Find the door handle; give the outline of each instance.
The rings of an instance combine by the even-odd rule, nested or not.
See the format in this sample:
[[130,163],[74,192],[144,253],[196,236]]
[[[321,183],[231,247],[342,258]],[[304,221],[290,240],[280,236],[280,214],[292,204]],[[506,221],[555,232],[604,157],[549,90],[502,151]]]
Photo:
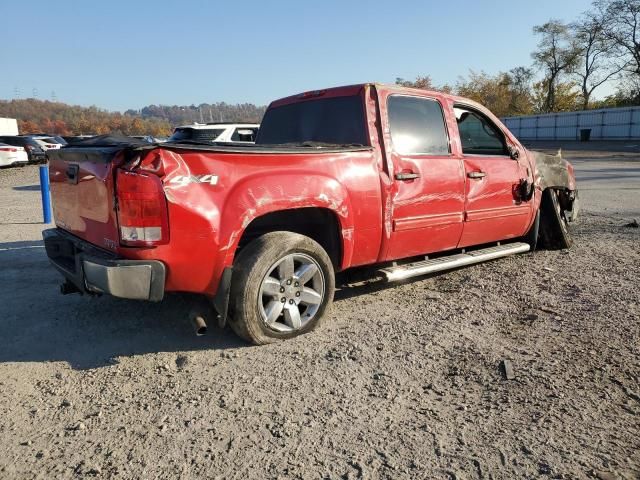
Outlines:
[[418,178],[421,176],[417,173],[411,172],[403,172],[399,173],[395,173],[395,179],[403,181],[413,180]]
[[481,179],[485,177],[486,175],[486,173],[481,171],[476,171],[472,172],[468,172],[467,174],[467,177],[473,179]]

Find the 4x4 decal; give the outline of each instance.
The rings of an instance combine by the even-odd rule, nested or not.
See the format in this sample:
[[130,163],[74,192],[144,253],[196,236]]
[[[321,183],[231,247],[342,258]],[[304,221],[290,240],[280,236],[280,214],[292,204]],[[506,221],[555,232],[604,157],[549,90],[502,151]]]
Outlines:
[[194,183],[214,185],[217,185],[219,176],[211,174],[205,174],[203,175],[184,175],[173,177],[168,183],[172,185],[185,186]]

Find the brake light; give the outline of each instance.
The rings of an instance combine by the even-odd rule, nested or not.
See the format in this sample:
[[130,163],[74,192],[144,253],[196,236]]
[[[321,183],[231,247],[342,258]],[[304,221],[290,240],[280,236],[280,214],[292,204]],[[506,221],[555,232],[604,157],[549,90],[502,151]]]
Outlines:
[[160,179],[153,174],[137,173],[118,169],[116,181],[116,190],[118,202],[117,209],[121,244],[128,246],[152,246],[169,243],[168,212],[166,199]]
[[2,147],[1,149],[0,147],[0,151],[11,152],[15,152],[19,151],[15,148],[7,147]]
[[314,90],[316,91],[312,91],[304,92],[297,97],[302,98],[309,98],[318,97],[324,95],[326,92],[326,90]]

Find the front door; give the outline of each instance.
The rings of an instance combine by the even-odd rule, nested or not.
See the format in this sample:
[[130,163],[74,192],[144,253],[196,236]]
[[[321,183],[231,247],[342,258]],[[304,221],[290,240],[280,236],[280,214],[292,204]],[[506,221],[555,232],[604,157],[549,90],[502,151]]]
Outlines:
[[390,260],[452,249],[456,248],[462,232],[464,201],[464,174],[461,160],[451,153],[448,131],[444,118],[442,106],[438,99],[425,97],[393,94],[387,97],[388,139],[387,151],[393,165],[391,203],[385,207],[390,209],[391,231],[385,260]]
[[531,172],[527,172],[527,167],[509,155],[506,140],[501,130],[483,113],[471,107],[456,105],[454,109],[460,136],[466,183],[465,190],[465,218],[463,231],[458,247],[464,247],[514,238],[524,235],[533,213],[531,202],[520,198],[519,182],[531,179]]

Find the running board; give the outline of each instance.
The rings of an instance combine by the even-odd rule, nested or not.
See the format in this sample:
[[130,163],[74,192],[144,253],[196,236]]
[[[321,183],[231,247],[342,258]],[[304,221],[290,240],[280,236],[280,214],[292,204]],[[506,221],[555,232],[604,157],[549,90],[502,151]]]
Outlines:
[[429,259],[404,265],[391,267],[379,270],[386,277],[387,281],[394,281],[407,279],[413,277],[452,269],[470,265],[529,251],[531,246],[526,243],[516,242],[467,252],[433,259]]

